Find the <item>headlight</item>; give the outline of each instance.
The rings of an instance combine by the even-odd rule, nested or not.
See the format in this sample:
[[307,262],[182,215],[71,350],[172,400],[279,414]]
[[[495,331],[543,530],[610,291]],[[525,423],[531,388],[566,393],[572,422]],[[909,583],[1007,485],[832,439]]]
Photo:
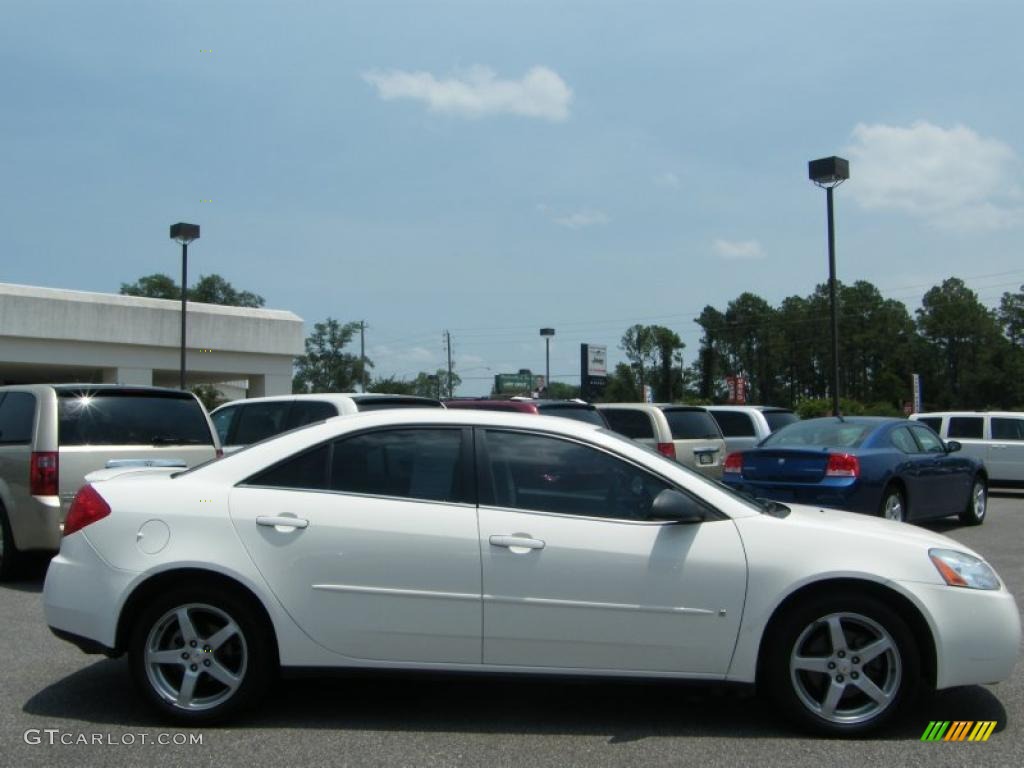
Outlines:
[[933,563],[946,583],[951,586],[985,590],[995,590],[1000,588],[1000,582],[994,571],[984,562],[978,558],[968,554],[952,550],[942,549],[930,549],[929,555]]

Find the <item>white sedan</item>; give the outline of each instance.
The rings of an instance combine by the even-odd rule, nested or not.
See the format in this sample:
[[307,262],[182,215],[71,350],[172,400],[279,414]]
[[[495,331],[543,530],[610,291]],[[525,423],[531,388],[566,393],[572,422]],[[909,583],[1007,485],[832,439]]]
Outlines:
[[67,517],[61,550],[48,569],[44,594],[46,619],[55,633],[90,652],[127,655],[140,693],[165,715],[196,724],[220,719],[257,700],[279,668],[391,668],[678,678],[754,683],[795,720],[820,732],[859,734],[897,718],[924,689],[997,682],[1012,674],[1022,631],[1015,601],[982,558],[953,540],[910,525],[818,508],[755,503],[607,430],[564,419],[478,411],[402,410],[344,416],[288,433],[186,472],[163,469],[106,470],[80,491]]

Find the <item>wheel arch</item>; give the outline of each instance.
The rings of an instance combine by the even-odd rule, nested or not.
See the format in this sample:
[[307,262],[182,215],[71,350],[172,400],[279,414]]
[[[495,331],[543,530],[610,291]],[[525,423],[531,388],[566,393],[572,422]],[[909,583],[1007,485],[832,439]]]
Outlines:
[[821,596],[833,595],[841,590],[875,598],[897,613],[907,624],[917,644],[921,659],[921,673],[928,686],[934,688],[937,678],[937,652],[933,633],[927,620],[919,608],[911,599],[890,587],[870,580],[854,578],[832,578],[804,585],[787,596],[775,608],[762,634],[758,648],[756,679],[759,683],[763,678],[763,667],[769,642],[789,611],[801,601]]
[[121,655],[126,649],[135,619],[147,605],[149,599],[167,589],[185,586],[201,588],[205,587],[222,589],[245,601],[258,615],[268,631],[275,665],[281,664],[276,628],[269,612],[260,598],[244,583],[230,576],[218,572],[195,567],[178,567],[154,574],[136,585],[122,606],[118,619],[115,640],[114,655]]

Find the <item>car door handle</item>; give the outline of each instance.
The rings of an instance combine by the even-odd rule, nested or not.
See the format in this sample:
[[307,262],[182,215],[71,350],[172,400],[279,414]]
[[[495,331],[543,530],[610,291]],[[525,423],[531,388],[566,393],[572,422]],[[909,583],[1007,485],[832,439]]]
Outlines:
[[296,529],[303,529],[307,528],[309,524],[308,520],[290,516],[283,515],[281,516],[261,516],[256,518],[256,524],[260,526],[279,528],[286,527]]
[[493,535],[488,539],[492,546],[506,547],[512,549],[520,548],[530,550],[537,550],[545,548],[545,541],[524,536],[510,535]]

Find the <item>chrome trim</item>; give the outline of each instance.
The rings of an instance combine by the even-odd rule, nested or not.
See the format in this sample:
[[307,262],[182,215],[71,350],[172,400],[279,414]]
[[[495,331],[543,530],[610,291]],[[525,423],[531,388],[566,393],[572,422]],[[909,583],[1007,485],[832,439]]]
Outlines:
[[559,607],[582,608],[596,608],[606,610],[620,610],[625,611],[710,616],[717,615],[715,610],[677,606],[656,606],[632,604],[607,603],[546,598],[530,598],[506,597],[484,594],[483,600],[498,603]]
[[386,596],[456,600],[464,601],[468,600],[479,601],[482,596],[478,594],[446,592],[439,591],[373,587],[339,584],[315,584],[311,586],[315,590]]

